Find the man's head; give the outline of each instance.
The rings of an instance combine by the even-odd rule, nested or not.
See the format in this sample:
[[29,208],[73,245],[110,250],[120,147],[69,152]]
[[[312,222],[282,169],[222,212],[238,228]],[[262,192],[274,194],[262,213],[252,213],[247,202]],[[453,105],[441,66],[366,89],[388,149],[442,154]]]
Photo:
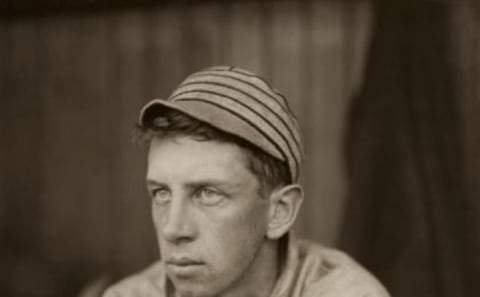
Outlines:
[[259,183],[259,195],[264,198],[268,197],[273,190],[291,183],[291,179],[288,167],[286,163],[268,154],[257,147],[242,139],[234,135],[219,130],[206,123],[197,120],[176,110],[165,110],[161,115],[152,120],[150,126],[136,126],[136,135],[140,141],[150,143],[152,139],[156,138],[160,139],[173,138],[181,136],[188,136],[198,141],[213,141],[225,143],[230,143],[239,147],[245,156],[246,161],[245,165],[257,179]]
[[150,142],[148,160],[147,187],[152,200],[152,214],[160,247],[161,257],[167,274],[177,291],[184,296],[214,296],[229,292],[245,292],[252,287],[258,288],[272,282],[277,274],[277,241],[287,233],[295,220],[302,198],[302,190],[296,183],[302,151],[298,127],[283,98],[265,82],[253,74],[238,69],[221,67],[208,69],[192,75],[181,84],[168,101],[154,100],[142,110],[138,132]]

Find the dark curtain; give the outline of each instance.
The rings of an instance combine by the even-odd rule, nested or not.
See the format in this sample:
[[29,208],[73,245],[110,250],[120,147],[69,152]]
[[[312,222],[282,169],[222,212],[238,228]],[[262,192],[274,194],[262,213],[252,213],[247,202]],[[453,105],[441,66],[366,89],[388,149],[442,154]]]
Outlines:
[[[480,169],[472,170],[469,157],[478,144],[472,144],[472,139],[478,139],[467,133],[479,133],[477,128],[467,129],[466,108],[477,105],[467,104],[469,93],[464,88],[477,88],[478,80],[469,85],[462,82],[459,71],[473,68],[477,51],[473,51],[472,60],[463,69],[459,63],[469,58],[463,56],[455,37],[458,27],[452,26],[452,17],[460,4],[456,1],[415,1],[411,0],[379,1],[374,4],[374,22],[363,86],[351,107],[346,145],[347,169],[349,181],[349,193],[341,242],[342,247],[375,274],[386,286],[393,296],[425,297],[430,296],[480,296],[480,199],[476,183]],[[475,116],[480,116],[478,109]]]

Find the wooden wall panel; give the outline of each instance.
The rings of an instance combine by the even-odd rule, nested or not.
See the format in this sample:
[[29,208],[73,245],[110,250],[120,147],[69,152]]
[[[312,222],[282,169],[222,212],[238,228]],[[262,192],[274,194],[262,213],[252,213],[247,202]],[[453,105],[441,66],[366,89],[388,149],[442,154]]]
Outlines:
[[256,73],[263,73],[262,64],[262,34],[260,17],[261,19],[261,3],[252,2],[247,4],[239,3],[233,4],[231,10],[231,33],[231,47],[232,65],[238,67],[243,68]]
[[477,196],[480,192],[480,172],[478,171],[480,167],[480,136],[478,132],[478,128],[480,125],[480,118],[477,113],[473,113],[480,110],[480,84],[476,83],[480,81],[480,4],[473,1],[471,1],[475,12],[472,17],[473,18],[472,22],[474,26],[474,37],[475,42],[472,48],[472,59],[475,65],[474,69],[471,74],[471,81],[473,86],[477,86],[474,89],[473,94],[470,98],[470,103],[468,107],[472,112],[467,117],[470,134],[467,146],[468,144],[471,149],[469,153],[471,162],[471,168],[472,176],[475,176],[471,182],[473,188],[472,190]]
[[[182,69],[176,65],[173,65],[177,67],[168,67],[168,61],[177,61],[176,56],[170,57],[172,47],[178,50],[180,41],[179,15],[178,10],[169,9],[168,11],[160,12],[157,8],[140,13],[136,13],[139,17],[138,37],[142,42],[138,45],[141,49],[137,54],[141,52],[139,70],[149,69],[146,71],[142,71],[143,91],[143,95],[144,100],[166,96],[160,92],[165,92],[165,86],[172,79],[181,75],[174,73],[176,69],[178,73]],[[172,69],[170,75],[162,73],[162,69]]]
[[6,150],[6,176],[7,180],[5,196],[7,209],[6,220],[8,227],[16,231],[9,234],[6,244],[16,249],[31,252],[32,248],[29,243],[39,244],[37,225],[41,215],[41,200],[43,189],[42,167],[43,163],[43,124],[42,103],[40,78],[43,74],[39,71],[44,65],[42,61],[42,52],[39,45],[38,31],[36,27],[38,23],[34,20],[28,23],[19,23],[10,27],[9,38],[10,44],[5,46],[10,50],[11,57],[6,57],[11,68],[6,70],[10,76],[6,83],[7,97],[2,99],[7,116],[6,128],[8,129],[4,143]]
[[[116,184],[112,177],[112,166],[117,160],[117,151],[111,146],[112,132],[116,128],[113,124],[114,114],[110,112],[111,101],[109,91],[112,87],[108,82],[109,68],[112,64],[107,47],[107,40],[106,20],[101,16],[95,16],[94,18],[82,19],[77,25],[80,31],[73,36],[82,42],[77,43],[77,48],[81,49],[82,54],[77,58],[78,64],[79,83],[81,87],[74,100],[83,101],[85,108],[84,118],[80,120],[80,124],[85,132],[84,139],[78,139],[78,145],[86,145],[84,149],[88,159],[83,161],[88,165],[86,176],[79,173],[76,177],[77,181],[87,178],[85,191],[80,200],[84,207],[83,228],[90,231],[86,233],[85,244],[85,251],[88,256],[93,256],[94,261],[104,267],[111,263],[110,259],[111,255],[110,250],[105,248],[112,239],[112,232],[111,217],[104,215],[110,212],[110,205],[115,202],[111,190]],[[77,152],[74,150],[73,157],[78,160]]]
[[[7,153],[5,141],[7,134],[7,117],[8,115],[7,110],[5,105],[4,107],[0,109],[0,132],[3,137],[0,147],[0,240],[5,240],[6,229],[7,199],[3,198],[5,189],[7,185]],[[5,23],[0,23],[0,40],[3,40],[3,46],[0,47],[0,68],[4,71],[0,71],[0,98],[7,98],[8,97],[6,86],[8,82],[10,75],[8,71],[10,68],[7,61],[7,56],[10,56],[9,45],[8,31]]]
[[312,113],[310,125],[311,129],[309,153],[311,169],[310,176],[314,178],[312,184],[312,203],[305,208],[311,210],[309,217],[314,218],[310,226],[316,227],[308,234],[315,234],[317,240],[334,244],[343,204],[346,184],[343,176],[342,149],[343,124],[346,116],[347,99],[345,95],[346,86],[344,82],[343,57],[348,49],[343,44],[344,30],[342,20],[343,7],[337,2],[328,2],[324,3],[316,3],[313,8],[314,15],[312,41],[312,46],[314,55],[312,59],[314,83],[308,111]]
[[[12,257],[15,252],[22,253],[30,257],[38,255],[34,247],[41,242],[36,228],[41,217],[41,197],[43,189],[42,169],[43,163],[43,128],[42,121],[43,117],[41,96],[39,96],[41,85],[39,80],[42,74],[36,70],[43,66],[39,46],[39,39],[35,21],[31,22],[11,25],[7,23],[8,32],[4,31],[2,47],[5,54],[3,64],[7,68],[1,68],[6,75],[2,89],[1,108],[4,116],[2,142],[2,169],[4,176],[1,195],[2,203],[5,208],[1,225],[8,233],[3,236],[2,246]],[[17,257],[8,260],[19,261]]]
[[[46,128],[47,135],[46,140],[48,165],[45,177],[46,191],[45,199],[51,215],[46,218],[61,218],[46,223],[45,229],[47,236],[46,240],[53,255],[84,258],[90,257],[92,261],[102,266],[108,263],[109,251],[103,248],[110,242],[111,228],[109,218],[104,215],[109,212],[110,192],[113,182],[110,177],[113,154],[109,147],[111,123],[109,118],[107,81],[108,69],[107,51],[105,47],[106,33],[103,20],[98,18],[87,18],[74,20],[58,20],[50,24],[48,46],[50,55],[48,60],[53,75],[49,77],[48,103],[46,110],[47,123]],[[66,240],[74,234],[79,242]],[[71,27],[65,31],[53,29],[59,27]]]
[[1,199],[5,201],[5,232],[2,236],[0,259],[3,268],[2,283],[2,292],[12,292],[14,296],[34,295],[36,290],[41,290],[46,294],[52,293],[47,287],[53,288],[47,284],[50,277],[49,263],[45,259],[43,241],[41,237],[41,221],[45,217],[44,208],[45,188],[43,170],[45,162],[44,156],[45,132],[43,102],[44,101],[42,80],[46,71],[45,54],[39,28],[40,23],[38,19],[32,19],[27,22],[17,23],[5,23],[8,33],[1,43],[10,54],[6,59],[3,71],[9,76],[0,83],[4,85],[1,101],[6,117],[4,124],[6,133],[1,144],[5,153],[5,163],[6,181],[1,193]]
[[465,131],[465,154],[467,158],[469,183],[472,197],[478,196],[480,192],[480,134],[477,129],[480,127],[480,119],[477,114],[480,110],[480,77],[480,5],[473,1],[466,1],[459,4],[455,7],[451,22],[453,29],[450,38],[454,40],[456,55],[459,60],[457,72],[460,85],[461,95],[466,99],[463,105]]
[[344,48],[342,42],[342,8],[340,4],[335,2],[320,2],[318,3],[304,3],[298,8],[301,15],[300,39],[298,43],[302,44],[302,49],[294,51],[300,55],[297,63],[302,66],[296,75],[299,80],[297,84],[299,100],[297,110],[297,114],[304,130],[304,136],[306,155],[306,160],[302,174],[302,182],[305,186],[305,196],[304,205],[297,226],[297,230],[301,235],[330,244],[334,243],[336,227],[341,211],[340,206],[343,200],[343,177],[340,172],[341,166],[340,143],[340,130],[343,119],[342,109],[344,106],[342,73]]
[[342,43],[345,50],[343,59],[344,75],[344,99],[349,100],[355,96],[361,86],[366,57],[369,42],[372,23],[372,15],[373,11],[371,2],[366,1],[353,1],[342,4],[342,16],[343,38]]
[[6,166],[11,164],[8,163],[8,150],[6,141],[11,133],[10,134],[8,123],[10,121],[8,100],[4,100],[12,96],[13,87],[11,83],[12,76],[11,72],[12,66],[10,65],[12,52],[11,45],[11,30],[6,23],[2,22],[0,24],[0,37],[2,41],[2,46],[0,46],[0,66],[3,71],[0,71],[0,98],[5,98],[2,102],[4,106],[0,110],[0,132],[3,136],[0,148],[0,229],[0,238],[2,241],[6,240],[7,230],[8,201],[6,197],[6,193],[9,181],[8,178],[8,172],[10,169]]
[[16,168],[9,161],[11,158],[10,142],[6,141],[12,137],[13,132],[10,128],[11,117],[10,113],[11,106],[9,98],[13,97],[14,88],[12,83],[13,79],[13,68],[12,57],[13,53],[12,38],[12,29],[8,24],[2,22],[0,25],[0,35],[2,42],[2,46],[0,46],[0,61],[3,71],[0,71],[0,94],[1,98],[6,98],[2,102],[3,106],[0,110],[0,131],[3,135],[0,147],[0,233],[0,239],[2,243],[0,246],[1,259],[5,266],[10,268],[8,272],[0,272],[0,285],[6,288],[10,284],[9,274],[11,274],[14,263],[14,259],[10,260],[8,259],[15,255],[11,246],[6,244],[11,241],[12,233],[11,235],[12,225],[16,222],[9,222],[13,219],[10,214],[13,211],[10,206],[11,200],[16,198],[10,196],[12,179],[10,179],[11,173]]
[[455,65],[456,77],[459,89],[458,96],[463,100],[461,108],[463,135],[463,149],[466,178],[467,192],[469,199],[465,201],[464,207],[461,218],[465,222],[461,229],[467,241],[463,246],[463,254],[468,255],[464,258],[467,262],[461,263],[463,269],[470,272],[465,273],[465,294],[479,294],[480,286],[475,276],[480,274],[480,266],[478,262],[472,261],[472,256],[477,254],[480,247],[480,238],[472,234],[478,234],[478,228],[480,224],[480,204],[477,200],[480,196],[480,135],[479,131],[480,123],[480,24],[480,5],[475,1],[464,1],[454,6],[452,10],[450,27],[451,25],[450,37],[452,41],[453,49],[456,58]]
[[[67,26],[57,26],[64,19],[50,20],[41,26],[46,50],[45,58],[48,64],[48,69],[43,80],[44,88],[45,136],[45,158],[44,179],[45,195],[44,216],[42,222],[43,239],[45,243],[48,254],[52,255],[52,262],[62,262],[66,259],[80,258],[78,245],[82,244],[81,240],[72,240],[72,234],[82,236],[81,221],[83,213],[77,208],[79,202],[75,197],[80,192],[82,187],[74,184],[75,180],[74,175],[79,173],[79,169],[74,165],[74,160],[68,158],[68,154],[75,152],[81,158],[85,158],[84,152],[73,148],[78,141],[68,137],[77,134],[79,127],[74,125],[74,117],[79,113],[72,99],[72,90],[77,88],[74,77],[75,73],[72,65],[76,58],[73,49],[73,38],[70,34]],[[73,218],[79,218],[76,224]],[[62,241],[61,245],[55,244]]]
[[182,29],[181,34],[184,42],[181,50],[183,55],[182,59],[185,61],[184,68],[184,76],[210,65],[213,63],[215,54],[214,49],[216,46],[218,35],[217,31],[215,27],[216,23],[216,7],[210,6],[199,5],[197,6],[188,6],[182,9],[181,19]]
[[135,12],[113,17],[110,21],[110,26],[112,35],[110,48],[114,50],[115,68],[112,78],[116,87],[112,89],[112,95],[118,104],[114,110],[118,130],[112,145],[118,151],[119,157],[115,174],[117,182],[116,188],[117,212],[112,214],[115,218],[117,240],[113,246],[119,272],[133,271],[137,270],[151,261],[156,252],[156,243],[149,210],[150,202],[145,189],[145,147],[135,146],[130,142],[132,128],[138,117],[138,111],[147,99],[144,87],[146,83],[145,76],[144,51],[147,41],[144,36],[144,20],[141,14]]
[[[302,68],[300,56],[302,50],[301,33],[301,18],[299,4],[295,2],[285,1],[276,3],[270,2],[273,19],[272,52],[271,52],[273,71],[272,76],[267,78],[277,88],[288,98],[289,105],[296,115],[300,115],[302,102],[301,93],[301,80],[300,82]],[[303,123],[300,116],[300,123],[304,125],[309,123]]]

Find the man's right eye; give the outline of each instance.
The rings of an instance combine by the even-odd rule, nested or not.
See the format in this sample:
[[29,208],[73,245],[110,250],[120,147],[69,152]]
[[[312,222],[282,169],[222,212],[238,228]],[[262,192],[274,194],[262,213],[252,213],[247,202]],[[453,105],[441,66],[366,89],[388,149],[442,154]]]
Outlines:
[[153,190],[151,195],[153,200],[156,202],[161,203],[166,203],[170,201],[171,199],[171,194],[169,190],[167,189],[161,188],[159,189],[155,189]]

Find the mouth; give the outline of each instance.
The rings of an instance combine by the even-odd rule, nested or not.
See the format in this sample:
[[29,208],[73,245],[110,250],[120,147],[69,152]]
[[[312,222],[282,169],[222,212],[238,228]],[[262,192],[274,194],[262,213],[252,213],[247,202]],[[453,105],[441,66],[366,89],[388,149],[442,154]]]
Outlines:
[[204,262],[187,257],[170,257],[172,258],[168,258],[165,263],[168,265],[179,266],[201,265],[205,263]]
[[205,264],[204,262],[187,257],[171,257],[173,258],[168,258],[165,262],[168,270],[172,273],[178,277],[189,277],[197,273],[202,269]]

